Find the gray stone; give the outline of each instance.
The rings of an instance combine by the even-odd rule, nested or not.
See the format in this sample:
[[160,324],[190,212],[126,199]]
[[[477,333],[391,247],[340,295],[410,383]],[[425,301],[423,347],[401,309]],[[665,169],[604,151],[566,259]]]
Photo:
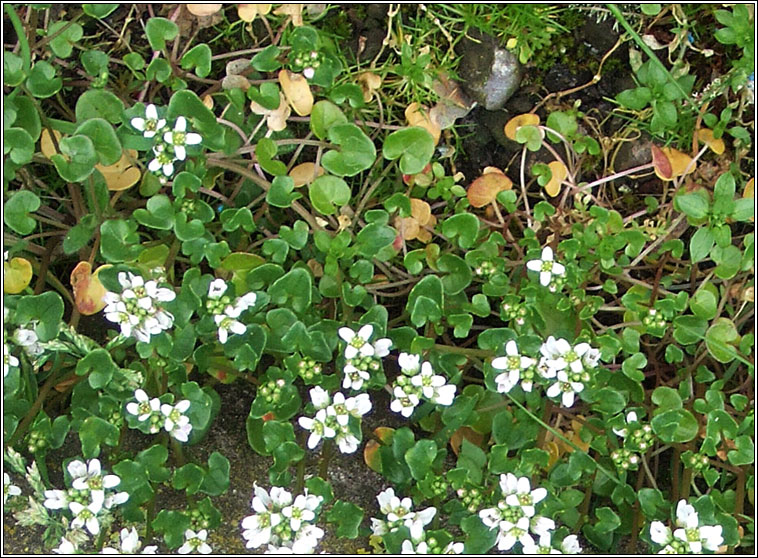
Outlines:
[[463,87],[467,94],[486,110],[492,111],[501,109],[518,88],[522,77],[522,69],[515,55],[505,49],[499,48],[492,37],[483,36],[480,40],[465,40],[461,46],[462,58],[458,68],[459,73]]

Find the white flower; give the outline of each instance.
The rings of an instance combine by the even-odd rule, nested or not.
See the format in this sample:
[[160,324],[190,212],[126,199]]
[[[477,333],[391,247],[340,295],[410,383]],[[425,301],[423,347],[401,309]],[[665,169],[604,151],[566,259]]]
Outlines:
[[161,170],[165,177],[170,177],[174,171],[174,156],[161,146],[157,146],[152,149],[156,157],[149,162],[148,168],[151,172],[156,173]]
[[404,352],[399,355],[398,359],[398,363],[401,369],[406,373],[410,375],[417,373],[420,368],[420,356],[416,354],[409,354]]
[[4,378],[8,375],[11,367],[19,367],[19,360],[14,356],[10,353],[10,350],[8,344],[4,342],[4,358],[3,356],[4,364]]
[[338,333],[341,338],[347,343],[344,354],[345,358],[350,359],[355,358],[359,353],[363,356],[373,356],[375,352],[374,346],[368,342],[369,339],[373,333],[373,325],[368,324],[361,327],[357,334],[352,329],[345,327],[339,328]]
[[370,397],[366,392],[350,398],[345,400],[345,407],[352,416],[359,418],[368,413],[372,407]]
[[8,497],[14,497],[22,494],[21,489],[13,484],[12,485],[11,479],[7,472],[3,474],[4,480],[4,484],[3,505],[7,502]]
[[393,342],[388,338],[382,338],[373,343],[374,351],[374,357],[382,358],[388,355],[390,351],[389,350]]
[[670,528],[660,521],[653,521],[650,526],[650,537],[652,541],[660,545],[667,545],[672,539],[672,533]]
[[543,534],[548,533],[554,530],[556,526],[554,521],[552,519],[541,516],[536,516],[536,515],[530,518],[530,526],[532,533],[542,536]]
[[153,138],[166,124],[166,119],[158,119],[157,109],[154,104],[150,104],[146,107],[145,118],[137,117],[131,119],[131,125],[136,129],[142,132],[145,138]]
[[140,422],[147,420],[154,414],[160,413],[160,400],[157,398],[149,399],[145,391],[141,389],[137,389],[134,393],[134,396],[137,402],[131,402],[126,405],[127,412],[133,415],[136,415]]
[[699,529],[699,534],[703,547],[713,552],[717,551],[723,543],[722,526],[717,525],[715,526],[701,526]]
[[186,120],[183,116],[179,116],[176,121],[173,131],[165,132],[163,138],[166,143],[172,145],[177,159],[182,160],[186,159],[186,154],[185,145],[196,145],[202,143],[202,136],[196,133],[186,132],[187,126]]
[[494,358],[492,364],[493,368],[504,371],[495,378],[498,392],[507,393],[517,384],[520,378],[521,371],[526,369],[535,364],[536,360],[519,354],[517,345],[514,340],[510,340],[506,344],[505,348],[506,352],[506,356]]
[[239,335],[243,335],[246,331],[246,325],[224,314],[218,314],[214,316],[214,320],[218,328],[218,335],[219,341],[224,345],[227,341],[229,332]]
[[257,548],[270,542],[272,533],[272,528],[276,527],[282,520],[282,516],[278,513],[273,513],[274,503],[266,490],[254,484],[254,491],[255,495],[252,501],[252,507],[257,513],[254,515],[248,516],[243,519],[241,525],[243,529],[243,538],[247,541],[246,548]]
[[579,544],[577,535],[567,535],[561,543],[561,549],[564,554],[578,554],[583,550]]
[[102,508],[102,501],[93,501],[86,507],[78,502],[70,502],[68,505],[70,510],[75,516],[71,523],[71,528],[80,528],[84,526],[93,535],[99,534],[100,527],[97,516]]
[[421,372],[411,378],[411,383],[416,386],[421,388],[422,393],[427,399],[431,399],[435,393],[435,388],[440,387],[446,383],[445,378],[439,375],[435,375],[431,365],[429,362],[424,362],[421,367]]
[[226,291],[228,287],[226,282],[222,279],[215,279],[210,283],[208,297],[212,299],[219,299]]
[[292,545],[292,552],[295,554],[312,554],[318,544],[320,539],[324,536],[324,530],[314,525],[306,524],[299,529],[295,535],[295,539]]
[[433,403],[441,405],[446,406],[452,405],[457,387],[453,384],[448,384],[435,388],[433,397],[430,399]]
[[162,303],[173,301],[176,297],[175,292],[169,288],[159,287],[157,282],[153,280],[145,282],[142,276],[121,272],[118,277],[123,289],[120,294],[108,292],[103,296],[106,303],[104,310],[106,319],[119,324],[121,328],[121,334],[125,337],[133,336],[140,341],[149,342],[152,335],[157,335],[173,326],[174,317],[162,307]]
[[185,538],[185,543],[176,551],[180,554],[187,554],[191,552],[198,552],[202,554],[208,554],[212,552],[211,547],[205,542],[207,538],[207,530],[203,529],[196,533],[192,529],[187,529],[184,534]]
[[565,267],[561,264],[554,261],[552,249],[549,246],[542,249],[541,259],[528,261],[526,265],[529,270],[537,272],[540,274],[540,282],[543,286],[547,286],[550,284],[553,275],[564,275],[565,271]]
[[400,505],[400,501],[394,493],[394,489],[391,487],[381,492],[377,496],[377,500],[379,504],[380,511],[385,515],[389,514],[396,506]]
[[161,414],[165,416],[164,429],[176,439],[182,442],[186,442],[192,427],[188,417],[184,414],[190,406],[190,400],[182,400],[173,406],[168,404],[161,405]]
[[63,490],[59,490],[45,490],[44,494],[46,499],[43,504],[46,508],[54,510],[67,508],[70,500],[68,498],[68,492]]
[[347,427],[342,427],[337,433],[336,440],[338,447],[342,453],[354,453],[357,449],[360,441],[349,431]]
[[320,505],[321,501],[320,497],[313,495],[308,495],[306,491],[305,495],[301,494],[296,497],[293,504],[282,509],[282,515],[288,518],[290,522],[290,528],[296,532],[300,529],[302,522],[311,522],[315,517],[314,510]]
[[581,392],[584,388],[584,384],[580,382],[570,381],[567,373],[564,369],[557,372],[557,379],[546,391],[546,396],[553,398],[562,394],[562,405],[566,407],[570,407],[573,405],[575,398],[575,393]]
[[76,554],[79,548],[73,543],[64,537],[61,537],[61,541],[59,546],[52,549],[52,552],[59,554],[66,555]]
[[694,529],[698,527],[699,521],[698,515],[693,506],[687,503],[686,499],[682,499],[678,503],[676,511],[676,526],[687,529]]
[[[626,423],[629,424],[638,422],[637,413],[631,410],[626,416]],[[613,428],[613,432],[617,435],[621,437],[626,437],[628,434],[628,429],[626,428],[619,429]]]
[[544,358],[544,363],[551,371],[553,376],[560,370],[565,369],[568,365],[563,356],[571,350],[571,346],[566,339],[557,339],[551,335],[539,349]]
[[[93,499],[97,498],[101,500],[104,498],[104,489],[108,488],[112,488],[120,484],[120,478],[115,475],[101,475],[101,465],[99,459],[92,459],[88,462],[86,471],[84,475],[79,475],[72,480],[72,487],[77,490],[85,490],[89,489]],[[81,468],[77,466],[75,468],[79,473]],[[96,491],[101,494],[96,496]]]
[[415,547],[411,540],[404,540],[401,547],[401,554],[429,554],[428,544],[424,541],[419,542]]
[[330,403],[331,399],[328,392],[319,386],[315,386],[309,391],[312,403],[318,411],[319,410],[327,407]]
[[394,397],[390,405],[390,409],[394,412],[398,412],[403,416],[407,418],[412,414],[415,408],[420,402],[419,397],[414,393],[407,394],[401,386],[395,386],[393,393]]
[[308,449],[314,449],[320,442],[322,438],[334,438],[337,432],[326,424],[327,418],[327,413],[325,409],[319,409],[314,418],[304,417],[300,417],[298,421],[301,427],[311,432],[307,443]]
[[31,356],[39,356],[44,350],[38,341],[39,341],[37,334],[33,329],[19,328],[14,332],[13,337],[14,341],[20,346]]
[[552,535],[548,532],[540,535],[539,543],[535,544],[532,542],[524,545],[521,552],[526,555],[545,554],[561,554],[560,551],[552,547]]
[[424,510],[414,513],[405,519],[404,524],[410,531],[411,537],[415,542],[424,538],[424,527],[430,523],[437,511],[435,507],[429,507]]
[[345,375],[343,380],[342,387],[344,389],[351,389],[355,391],[360,390],[362,387],[364,382],[370,380],[370,375],[368,371],[359,369],[349,362],[343,369]]
[[497,508],[488,508],[479,511],[479,516],[482,522],[485,525],[491,529],[497,527],[502,519],[502,515],[501,511]]
[[238,297],[231,308],[227,307],[225,310],[226,314],[232,317],[238,317],[242,312],[255,305],[258,296],[253,292],[249,292],[241,297]]
[[443,549],[442,554],[462,554],[464,550],[464,543],[451,541],[447,546]]
[[514,507],[520,507],[524,515],[531,518],[535,513],[535,505],[544,499],[547,495],[547,490],[541,487],[531,490],[529,477],[520,477],[517,481],[516,492],[507,495],[505,500],[508,505]]
[[[101,554],[136,554],[141,547],[141,543],[136,529],[132,526],[131,530],[124,528],[120,530],[120,549],[109,547],[102,548]],[[142,550],[141,554],[155,554],[157,550],[157,546],[147,546]]]
[[533,538],[528,534],[529,524],[529,519],[526,517],[522,517],[515,523],[505,520],[500,523],[500,529],[497,540],[498,550],[509,550],[514,546],[516,542],[520,542],[524,547],[529,546],[534,544]]
[[119,492],[106,496],[103,502],[103,506],[108,510],[114,506],[119,505],[127,501],[130,495],[126,492]]

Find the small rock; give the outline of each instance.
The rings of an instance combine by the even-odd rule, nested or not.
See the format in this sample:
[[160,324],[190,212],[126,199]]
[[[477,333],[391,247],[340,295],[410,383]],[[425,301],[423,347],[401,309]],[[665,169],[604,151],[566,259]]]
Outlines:
[[501,109],[518,88],[522,77],[522,69],[515,55],[505,49],[498,47],[494,39],[488,36],[482,36],[480,41],[466,39],[461,46],[462,59],[459,68],[459,72],[464,89],[469,96],[485,109],[492,111]]

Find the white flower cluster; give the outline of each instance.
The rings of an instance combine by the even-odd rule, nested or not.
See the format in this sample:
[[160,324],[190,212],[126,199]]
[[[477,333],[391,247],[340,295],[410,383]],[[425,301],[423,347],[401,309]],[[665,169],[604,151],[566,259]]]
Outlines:
[[218,329],[218,340],[223,344],[227,342],[229,333],[243,335],[246,331],[246,326],[236,319],[245,311],[256,303],[256,293],[250,292],[241,297],[237,297],[234,301],[225,294],[228,288],[227,282],[222,279],[215,279],[210,283],[206,308],[212,315]]
[[541,259],[528,261],[526,264],[527,269],[539,273],[539,276],[541,285],[548,287],[551,292],[555,292],[563,286],[565,272],[565,268],[562,264],[555,262],[552,248],[548,247],[544,247],[541,254]]
[[[491,530],[497,528],[499,532],[496,541],[499,550],[508,551],[518,542],[521,542],[523,554],[533,554],[544,553],[545,548],[550,553],[560,553],[552,547],[552,532],[555,528],[555,522],[551,519],[536,514],[536,505],[547,497],[547,489],[540,487],[532,490],[528,477],[517,477],[511,473],[500,475],[500,488],[504,499],[499,501],[496,507],[484,509],[479,512],[480,519]],[[560,546],[563,553],[574,554],[581,551],[575,534],[564,538]],[[530,532],[539,536],[539,544],[535,542]]]
[[381,366],[381,359],[389,354],[389,350],[392,344],[391,340],[387,338],[380,339],[373,343],[368,342],[373,333],[373,326],[368,324],[361,327],[357,333],[348,327],[339,328],[338,334],[347,344],[344,353],[346,364],[343,370],[345,375],[342,385],[343,389],[351,389],[356,391],[362,389],[364,382],[370,379],[371,373],[379,370]]
[[625,416],[626,426],[620,429],[613,428],[613,432],[624,439],[624,447],[613,451],[611,457],[615,464],[622,469],[636,469],[640,459],[636,452],[640,452],[644,453],[652,446],[654,439],[654,435],[650,424],[642,424],[639,420],[636,412],[631,411]]
[[444,376],[434,374],[431,363],[426,361],[421,364],[420,355],[401,353],[397,359],[402,372],[396,379],[392,387],[393,400],[390,405],[390,410],[401,414],[405,417],[409,417],[420,403],[422,398],[426,399],[436,404],[447,406],[452,405],[457,387],[452,384],[448,384]]
[[[110,509],[127,501],[130,495],[125,492],[117,492],[113,489],[119,485],[121,479],[115,475],[103,474],[99,459],[92,459],[85,463],[79,460],[71,461],[66,468],[71,478],[71,488],[67,490],[45,490],[44,494],[45,498],[44,505],[47,509],[56,510],[68,509],[71,513],[73,518],[69,525],[72,530],[86,530],[90,535],[97,536],[100,532],[100,520]],[[64,537],[56,552],[61,553],[65,550],[70,549],[77,550],[77,537]]]
[[316,512],[324,499],[320,496],[309,494],[307,489],[293,500],[292,494],[282,487],[272,487],[270,493],[255,484],[252,505],[255,514],[245,517],[241,524],[247,548],[258,548],[267,544],[266,553],[312,554],[324,534],[323,530],[315,525]]
[[187,442],[192,426],[189,419],[185,414],[190,406],[190,400],[181,400],[176,405],[162,404],[158,398],[150,399],[144,390],[138,388],[134,394],[135,401],[127,403],[126,410],[129,414],[136,416],[139,422],[148,422],[150,433],[157,433],[162,426],[171,436],[181,442]]
[[550,336],[540,348],[541,357],[539,361],[534,358],[521,355],[515,341],[511,340],[506,343],[506,356],[494,358],[491,364],[493,368],[503,371],[495,377],[498,392],[507,393],[520,382],[523,391],[531,391],[537,376],[552,382],[545,393],[552,398],[560,396],[563,406],[571,407],[575,400],[575,394],[583,391],[585,384],[591,380],[590,371],[595,368],[601,353],[586,343],[579,343],[572,347],[568,341]]
[[177,118],[172,131],[166,128],[166,119],[158,117],[158,112],[155,104],[149,104],[146,108],[145,117],[136,117],[131,119],[131,125],[143,134],[144,138],[158,138],[152,149],[155,157],[148,165],[148,169],[154,173],[162,172],[166,179],[174,174],[174,162],[186,160],[186,145],[197,145],[202,142],[202,138],[199,134],[187,131],[187,121],[182,115]]
[[104,312],[107,319],[120,325],[121,333],[124,337],[134,336],[138,341],[149,342],[151,335],[157,335],[173,326],[174,316],[163,308],[162,303],[173,301],[176,297],[175,291],[165,287],[159,287],[157,279],[145,281],[144,277],[128,272],[120,272],[117,277],[123,289],[121,293],[106,292],[104,299],[106,305]]
[[119,548],[109,547],[104,547],[101,552],[103,554],[156,554],[157,550],[157,546],[154,545],[146,546],[139,552],[141,546],[141,542],[136,529],[133,527],[130,529],[123,528],[120,532]]
[[[381,513],[385,515],[385,519],[371,518],[371,528],[375,536],[380,536],[396,531],[402,526],[407,527],[410,532],[411,540],[406,542],[415,546],[418,552],[418,546],[426,537],[424,529],[433,519],[437,511],[435,507],[429,507],[421,511],[412,512],[413,503],[410,497],[401,499],[395,495],[394,488],[388,488],[376,496],[379,504]],[[404,543],[402,548],[406,549],[408,545]]]
[[300,417],[298,421],[301,427],[311,432],[307,444],[309,449],[314,449],[320,442],[322,438],[327,439],[335,438],[341,453],[352,453],[356,451],[360,441],[353,432],[360,432],[360,418],[371,410],[372,406],[368,393],[363,393],[353,397],[347,398],[340,392],[335,393],[333,397],[325,390],[318,385],[310,390],[311,401],[316,409],[315,418]]
[[715,553],[723,543],[722,530],[722,525],[701,525],[697,511],[683,499],[677,503],[675,529],[672,535],[672,530],[661,521],[653,521],[650,526],[650,537],[652,541],[664,547],[658,554],[685,554],[689,553],[700,554],[705,549]]

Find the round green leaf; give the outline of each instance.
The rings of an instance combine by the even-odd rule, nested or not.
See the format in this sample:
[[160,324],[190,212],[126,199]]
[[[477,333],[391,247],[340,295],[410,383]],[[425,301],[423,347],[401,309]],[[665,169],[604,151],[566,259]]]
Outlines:
[[313,107],[310,120],[310,126],[315,136],[322,140],[327,137],[328,130],[334,125],[347,123],[347,119],[343,112],[334,104],[328,101],[323,100],[317,102]]
[[196,75],[202,78],[207,76],[210,74],[212,53],[210,47],[205,42],[197,45],[185,53],[181,60],[181,67],[186,70],[194,68]]
[[179,29],[176,23],[168,19],[160,17],[151,17],[145,26],[145,32],[151,47],[154,51],[160,51],[164,49],[166,40],[173,40],[178,34]]
[[5,131],[4,142],[3,146],[5,154],[9,154],[11,160],[18,165],[23,165],[31,161],[35,150],[35,144],[33,139],[25,129],[14,127]]
[[705,334],[706,345],[709,352],[714,358],[720,362],[725,363],[731,362],[736,356],[736,350],[734,346],[738,343],[741,338],[732,320],[722,317],[709,327]]
[[56,56],[64,59],[69,57],[72,53],[74,44],[83,37],[83,28],[77,23],[73,23],[65,21],[57,21],[50,25],[48,32],[50,36],[57,34],[49,43],[50,48]]
[[84,4],[82,5],[84,13],[92,17],[99,19],[105,18],[118,8],[120,4]]
[[697,421],[690,411],[683,409],[674,409],[664,412],[654,417],[650,423],[656,435],[665,443],[684,443],[694,439],[698,432],[699,426]]
[[37,195],[28,190],[21,190],[15,192],[4,205],[3,210],[4,223],[21,235],[28,235],[35,229],[36,221],[27,214],[37,210],[40,206],[40,200]]
[[420,127],[412,127],[392,132],[386,139],[383,146],[383,156],[390,161],[400,158],[399,167],[404,174],[416,174],[422,172],[431,159],[434,152],[434,140],[427,130]]
[[76,129],[75,134],[80,134],[88,137],[91,139],[98,157],[100,164],[107,166],[114,164],[122,158],[123,150],[118,138],[112,125],[102,118],[93,118],[85,122]]
[[76,118],[80,122],[94,118],[101,118],[106,120],[111,123],[115,124],[120,123],[124,109],[124,104],[117,96],[110,92],[100,89],[91,89],[86,91],[78,98],[75,109]]
[[59,140],[59,146],[62,154],[55,154],[51,156],[51,160],[54,164],[60,176],[65,180],[72,182],[78,182],[83,180],[93,172],[94,166],[98,161],[98,156],[93,143],[89,137],[80,134]]
[[26,83],[27,87],[34,97],[41,98],[47,98],[52,96],[60,90],[62,86],[62,79],[56,75],[55,67],[43,60],[38,60],[31,70]]
[[309,186],[309,195],[311,202],[316,210],[325,215],[332,215],[336,210],[336,206],[343,206],[349,202],[351,195],[351,189],[343,179],[329,175],[324,175],[315,179]]
[[352,123],[332,125],[328,130],[327,135],[330,142],[339,146],[339,150],[330,150],[324,154],[321,161],[324,168],[336,176],[353,176],[370,167],[376,159],[376,150],[373,142],[362,130]]

